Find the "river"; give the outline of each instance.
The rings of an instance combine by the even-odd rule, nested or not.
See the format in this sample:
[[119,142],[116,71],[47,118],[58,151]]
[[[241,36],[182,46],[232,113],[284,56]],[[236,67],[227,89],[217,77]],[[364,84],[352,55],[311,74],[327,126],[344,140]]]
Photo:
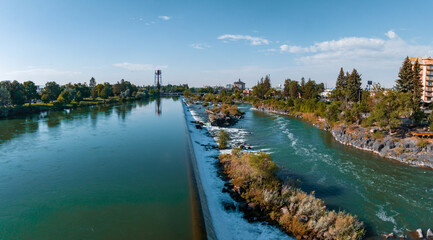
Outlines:
[[408,230],[414,230],[418,228],[426,229],[433,226],[433,170],[409,166],[380,157],[372,153],[359,150],[336,142],[330,133],[317,129],[310,124],[290,117],[251,110],[249,106],[242,106],[242,110],[246,111],[246,118],[241,120],[238,127],[252,133],[245,135],[245,141],[252,145],[270,152],[274,159],[281,169],[279,174],[283,178],[287,177],[301,180],[301,188],[308,192],[315,191],[316,196],[324,200],[329,208],[343,210],[356,215],[366,224],[369,236],[390,232],[403,233]]
[[[115,106],[100,106],[0,120],[0,239],[187,239],[200,238],[203,228],[198,222],[197,204],[193,192],[188,161],[188,143],[185,131],[185,117],[181,102],[178,98],[164,98],[159,101],[146,101],[122,104]],[[246,112],[245,117],[228,130],[233,138],[231,145],[251,144],[254,149],[269,152],[280,167],[279,175],[283,178],[292,178],[301,180],[300,188],[308,192],[315,192],[316,196],[323,199],[329,208],[356,214],[366,224],[369,237],[392,231],[400,233],[420,227],[424,229],[433,226],[433,171],[404,165],[381,157],[340,144],[333,139],[331,134],[318,129],[303,121],[285,116],[252,110],[250,105],[239,105]],[[246,221],[236,220],[241,214],[229,214],[218,212],[220,217],[230,216],[233,230],[237,231],[233,238],[249,233],[267,240],[266,236],[280,236],[272,228],[256,225],[246,226]],[[202,108],[190,106],[198,120],[207,120]],[[228,195],[221,193],[221,189],[213,189],[216,196],[227,201]],[[209,130],[214,133],[220,129],[209,126]],[[230,232],[216,234],[230,237]],[[213,163],[209,161],[208,168],[214,168]],[[220,211],[222,206],[210,210]],[[215,175],[216,170],[207,169]],[[208,179],[209,184],[216,181]],[[251,229],[246,232],[241,229]]]
[[[251,105],[239,105],[239,109],[245,111],[245,118],[241,119],[237,124],[228,130],[232,137],[231,146],[238,146],[242,144],[249,144],[257,151],[269,152],[280,169],[278,175],[284,179],[299,179],[301,188],[307,192],[315,192],[316,196],[324,200],[329,209],[342,210],[356,215],[366,224],[367,236],[375,236],[391,232],[404,234],[409,230],[420,228],[424,230],[433,227],[433,170],[413,167],[380,157],[372,153],[356,149],[352,147],[343,145],[334,140],[330,133],[316,128],[309,123],[295,118],[251,109]],[[201,120],[206,120],[204,108],[196,105],[194,110]],[[214,134],[221,129],[217,127],[208,127]]]
[[5,120],[0,120],[0,239],[170,239],[190,239],[194,238],[193,224],[194,213],[191,204],[191,194],[187,160],[185,122],[182,107],[179,99],[164,98],[158,103],[154,101],[144,101],[105,107],[101,106],[41,114]]

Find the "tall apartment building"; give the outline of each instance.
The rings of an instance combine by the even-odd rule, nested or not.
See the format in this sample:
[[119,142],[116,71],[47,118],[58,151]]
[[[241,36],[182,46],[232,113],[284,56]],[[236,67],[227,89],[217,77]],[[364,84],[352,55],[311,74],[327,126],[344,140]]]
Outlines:
[[422,95],[422,101],[426,102],[427,103],[431,103],[433,99],[433,58],[429,57],[411,57],[410,59],[413,64],[417,60],[418,60],[420,64],[421,72],[420,70],[422,84],[423,88]]

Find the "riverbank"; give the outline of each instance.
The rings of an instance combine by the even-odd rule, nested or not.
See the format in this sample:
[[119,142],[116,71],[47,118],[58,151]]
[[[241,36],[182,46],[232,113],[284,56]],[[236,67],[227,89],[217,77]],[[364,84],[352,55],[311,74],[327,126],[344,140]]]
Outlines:
[[24,116],[39,113],[51,111],[61,111],[67,109],[74,109],[83,107],[87,107],[101,105],[111,105],[138,100],[142,99],[140,98],[131,97],[125,98],[116,97],[112,97],[108,99],[86,99],[82,101],[78,102],[72,102],[67,104],[65,103],[54,102],[46,103],[39,102],[39,103],[28,104],[10,107],[8,109],[4,109],[6,112],[6,114],[0,114],[0,119],[5,119],[9,117]]
[[[254,222],[250,223],[242,217],[244,213],[234,210],[239,208],[239,204],[231,198],[229,194],[222,192],[225,182],[219,177],[217,164],[218,162],[218,157],[221,152],[217,147],[215,140],[209,133],[208,128],[214,127],[209,124],[204,127],[196,127],[196,121],[203,122],[186,103],[182,100],[187,127],[191,140],[198,176],[200,186],[203,190],[206,205],[202,209],[208,208],[203,213],[206,225],[207,237],[211,239],[292,239],[276,227],[260,222]],[[228,208],[224,206],[234,206],[235,209]]]
[[362,222],[358,221],[357,217],[341,211],[328,211],[323,201],[315,197],[314,194],[308,194],[297,187],[294,180],[284,183],[275,174],[278,168],[269,154],[262,152],[257,153],[247,152],[243,152],[239,149],[235,149],[229,154],[222,154],[219,158],[224,172],[230,181],[226,184],[228,192],[244,204],[244,210],[249,219],[262,219],[280,226],[289,234],[296,236],[297,239],[346,239],[350,240],[361,239],[365,235],[365,230]]
[[374,153],[382,157],[397,161],[409,165],[419,167],[425,167],[433,169],[433,145],[428,141],[417,139],[413,137],[399,138],[393,137],[377,131],[377,129],[371,128],[365,128],[358,126],[347,126],[343,125],[329,126],[324,119],[316,118],[310,114],[302,113],[292,113],[287,110],[271,109],[272,108],[259,107],[254,110],[263,111],[293,117],[304,120],[310,123],[315,127],[331,133],[335,140],[342,144],[366,151]]

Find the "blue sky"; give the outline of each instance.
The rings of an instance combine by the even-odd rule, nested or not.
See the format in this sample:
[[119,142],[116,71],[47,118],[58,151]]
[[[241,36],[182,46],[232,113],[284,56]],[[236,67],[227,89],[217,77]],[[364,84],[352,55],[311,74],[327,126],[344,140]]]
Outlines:
[[183,1],[41,0],[37,1],[11,0],[0,0],[0,80],[35,81],[38,85],[53,80],[59,83],[86,82],[93,76],[99,82],[115,82],[123,78],[139,85],[153,84],[153,70],[159,68],[163,70],[163,82],[175,84],[187,83],[191,86],[216,85],[225,85],[240,78],[250,87],[266,74],[270,74],[273,85],[281,84],[287,78],[298,80],[303,76],[333,86],[341,66],[350,71],[355,67],[361,73],[364,81],[371,80],[387,87],[393,86],[404,56],[433,56],[433,31],[428,20],[431,15],[433,1],[382,1]]

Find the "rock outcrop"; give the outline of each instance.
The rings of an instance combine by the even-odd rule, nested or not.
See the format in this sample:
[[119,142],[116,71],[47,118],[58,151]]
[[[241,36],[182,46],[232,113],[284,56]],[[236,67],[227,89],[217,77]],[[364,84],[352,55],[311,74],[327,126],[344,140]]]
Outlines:
[[383,138],[379,139],[374,138],[366,129],[359,127],[351,128],[349,134],[348,128],[344,126],[341,126],[331,130],[332,134],[337,141],[343,144],[352,146],[356,148],[373,152],[379,154],[380,156],[396,160],[411,165],[427,167],[433,168],[433,144],[425,144],[425,146],[419,146],[417,140],[411,138],[397,139],[390,136],[384,136]]

